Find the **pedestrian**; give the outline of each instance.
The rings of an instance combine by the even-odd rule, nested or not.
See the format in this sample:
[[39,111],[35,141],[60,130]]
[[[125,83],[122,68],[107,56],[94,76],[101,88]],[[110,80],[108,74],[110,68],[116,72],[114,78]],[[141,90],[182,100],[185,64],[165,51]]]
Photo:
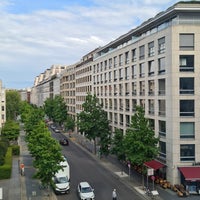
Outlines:
[[112,193],[112,198],[113,200],[117,200],[117,196],[116,189],[114,189]]
[[21,175],[25,176],[24,175],[24,164],[22,162],[20,165],[21,173]]

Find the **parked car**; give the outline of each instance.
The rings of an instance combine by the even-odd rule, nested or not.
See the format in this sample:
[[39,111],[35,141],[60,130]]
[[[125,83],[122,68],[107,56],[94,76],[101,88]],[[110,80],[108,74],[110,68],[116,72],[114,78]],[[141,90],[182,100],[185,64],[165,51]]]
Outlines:
[[78,193],[79,198],[82,200],[94,200],[95,198],[94,190],[90,185],[88,182],[80,182],[78,185],[77,191]]
[[64,138],[65,139],[62,139],[58,142],[62,145],[67,146],[69,145],[69,143],[68,139]]
[[58,129],[56,128],[55,127],[54,132],[58,133],[62,132]]

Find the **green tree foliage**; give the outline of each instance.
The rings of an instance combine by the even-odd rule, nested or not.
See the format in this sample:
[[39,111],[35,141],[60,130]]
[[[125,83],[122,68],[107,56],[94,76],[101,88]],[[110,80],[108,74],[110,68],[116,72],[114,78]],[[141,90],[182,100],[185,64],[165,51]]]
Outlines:
[[110,143],[110,135],[109,122],[107,118],[107,113],[102,109],[102,105],[100,104],[98,98],[94,95],[93,97],[90,93],[86,96],[86,100],[83,104],[83,111],[78,114],[78,119],[77,124],[80,131],[84,133],[87,138],[94,141],[94,146],[95,146],[94,150],[96,155],[96,139],[99,138],[100,140],[99,144],[100,144],[101,153],[107,155],[108,153],[108,147]]
[[8,120],[16,120],[17,115],[18,117],[20,106],[21,98],[19,92],[18,92],[15,90],[7,90],[6,93],[6,116]]
[[2,136],[10,141],[13,140],[17,140],[18,137],[20,132],[20,128],[18,123],[12,120],[7,120],[3,127],[1,132]]
[[53,99],[48,98],[44,103],[44,110],[46,115],[52,120],[60,125],[66,121],[67,117],[67,107],[65,103],[63,98],[60,96],[58,95]]
[[123,142],[124,137],[123,134],[122,130],[118,129],[116,129],[114,135],[114,136],[112,140],[112,147],[111,152],[116,155],[119,160],[125,160],[125,152]]
[[5,157],[9,144],[8,140],[6,140],[3,138],[1,138],[0,143],[0,165],[3,165],[5,161]]
[[[25,103],[25,109],[21,108],[22,114],[24,120],[26,133],[26,140],[28,148],[31,154],[34,158],[34,162],[33,163],[37,170],[36,171],[35,177],[39,179],[43,185],[50,185],[52,180],[52,178],[57,171],[61,168],[58,164],[62,161],[63,161],[62,153],[61,152],[61,148],[57,140],[56,140],[51,137],[51,133],[46,126],[44,122],[44,113],[42,109],[32,106],[27,106]],[[28,113],[28,115],[24,114],[23,111]]]
[[[44,112],[42,108],[36,108],[30,107],[30,109],[29,114],[30,114],[27,118],[27,120],[25,124],[25,128],[26,132],[29,132],[35,128],[35,126],[41,125],[40,123],[41,121],[43,122],[44,116]],[[47,126],[43,123],[42,122],[42,126],[44,127]]]
[[44,103],[44,108],[45,114],[50,118],[48,119],[54,120],[54,116],[53,112],[54,108],[54,99],[50,98],[47,98]]
[[21,101],[20,106],[20,115],[22,123],[23,123],[27,124],[26,123],[29,119],[29,118],[31,115],[31,111],[33,110],[33,106],[27,102],[25,101]]
[[57,95],[56,97],[55,95],[54,102],[55,100],[54,104],[54,108],[53,113],[54,111],[53,115],[54,113],[54,121],[58,123],[60,125],[66,121],[67,117],[67,107],[65,103],[63,98],[62,97]]
[[64,124],[65,128],[68,130],[74,131],[75,125],[75,121],[72,117],[68,115],[65,123]]
[[59,162],[63,160],[61,152],[61,148],[58,142],[50,136],[50,132],[47,130],[43,130],[43,132],[40,132],[42,128],[38,126],[29,136],[28,143],[28,148],[30,151],[33,157],[35,157],[33,164],[37,169],[37,173],[36,171],[35,177],[41,180],[42,184],[46,185],[50,185],[52,180],[52,178],[55,174],[61,168],[58,164]]
[[124,146],[126,158],[128,160],[133,164],[139,165],[143,165],[144,162],[155,158],[158,154],[158,144],[159,138],[155,137],[154,132],[151,128],[150,129],[149,120],[144,117],[144,110],[142,107],[138,106],[136,108],[136,112],[132,117],[130,127],[126,132],[123,143],[124,143]]

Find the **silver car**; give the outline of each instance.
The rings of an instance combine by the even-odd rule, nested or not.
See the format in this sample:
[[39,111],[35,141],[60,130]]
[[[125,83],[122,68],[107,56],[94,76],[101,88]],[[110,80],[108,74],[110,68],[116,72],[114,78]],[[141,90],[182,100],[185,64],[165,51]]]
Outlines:
[[77,192],[78,190],[78,194],[81,200],[94,200],[95,198],[94,190],[90,185],[88,182],[80,182],[78,185]]

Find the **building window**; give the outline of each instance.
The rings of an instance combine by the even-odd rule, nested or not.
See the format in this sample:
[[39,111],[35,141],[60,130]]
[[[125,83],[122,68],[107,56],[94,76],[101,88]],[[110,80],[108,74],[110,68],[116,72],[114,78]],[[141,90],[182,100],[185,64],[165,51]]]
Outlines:
[[119,79],[122,80],[123,78],[123,69],[119,69]]
[[166,109],[165,100],[159,100],[158,102],[159,106],[159,110],[158,113],[159,111],[159,116],[165,116],[166,114]]
[[165,95],[165,89],[166,91],[165,86],[165,79],[159,79],[158,82],[158,95]]
[[129,62],[129,52],[125,52],[125,64],[128,64]]
[[116,55],[113,59],[114,65],[115,68],[117,65],[117,57]]
[[129,83],[125,83],[125,93],[127,97],[130,93]]
[[132,95],[135,96],[137,95],[137,82],[132,82]]
[[117,79],[117,70],[114,70],[114,81],[118,80]]
[[128,80],[129,78],[130,73],[130,69],[131,68],[127,67],[125,69],[125,79]]
[[155,52],[154,51],[154,42],[150,42],[148,45],[148,55],[149,57],[154,56]]
[[114,113],[114,124],[118,124],[118,117],[117,113]]
[[165,37],[158,39],[158,54],[161,54],[165,52]]
[[154,75],[155,71],[155,64],[154,60],[152,60],[148,62],[148,75],[150,76]]
[[162,141],[159,141],[159,150],[160,148],[159,156],[162,158],[166,158],[166,143]]
[[145,81],[140,81],[140,95],[144,96],[145,94]]
[[159,136],[166,136],[166,122],[164,121],[159,120]]
[[154,105],[154,101],[155,100],[151,99],[149,101],[148,99],[149,107],[149,114],[152,115],[154,114],[154,108],[155,110]]
[[112,72],[109,72],[109,82],[113,81],[112,80]]
[[180,64],[179,62],[179,69],[182,73],[182,71],[185,72],[187,71],[192,72],[194,71],[194,55],[180,55],[179,60]]
[[106,71],[107,67],[107,60],[105,60],[104,63],[104,68]]
[[194,94],[194,78],[184,77],[185,78],[180,78],[179,89],[180,94]]
[[149,96],[153,96],[155,93],[155,87],[154,80],[150,80],[149,82],[148,80],[148,88],[149,86],[148,90],[149,88],[148,94]]
[[109,61],[109,68],[112,68],[112,58],[110,58]]
[[194,100],[180,100],[180,116],[189,116],[193,117],[194,115]]
[[123,116],[124,115],[120,114],[120,124],[122,127],[124,122],[123,121]]
[[139,70],[140,68],[140,77],[144,77],[145,75],[144,63],[141,63],[140,66]]
[[132,55],[132,62],[135,62],[136,60],[136,49],[134,49],[131,51]]
[[123,55],[121,53],[119,56],[119,66],[122,66],[123,62]]
[[133,112],[136,111],[137,101],[136,99],[132,99],[132,110]]
[[195,138],[195,123],[193,122],[180,122],[180,138]]
[[132,68],[132,77],[133,79],[136,78],[137,74],[137,70],[136,65],[133,65]]
[[125,100],[125,104],[126,108],[125,106],[126,111],[129,111],[130,109],[130,100],[128,99]]
[[158,74],[164,74],[165,72],[165,57],[158,59]]
[[180,146],[180,160],[183,161],[195,161],[195,145],[193,144],[183,144],[181,145]]
[[192,33],[188,34],[180,34],[179,40],[179,44],[180,50],[194,50],[194,34],[190,34]]
[[145,46],[143,45],[144,46],[140,46],[139,49],[139,59],[141,60],[145,58]]
[[125,116],[126,120],[126,127],[129,127],[130,125],[130,116],[128,115]]

